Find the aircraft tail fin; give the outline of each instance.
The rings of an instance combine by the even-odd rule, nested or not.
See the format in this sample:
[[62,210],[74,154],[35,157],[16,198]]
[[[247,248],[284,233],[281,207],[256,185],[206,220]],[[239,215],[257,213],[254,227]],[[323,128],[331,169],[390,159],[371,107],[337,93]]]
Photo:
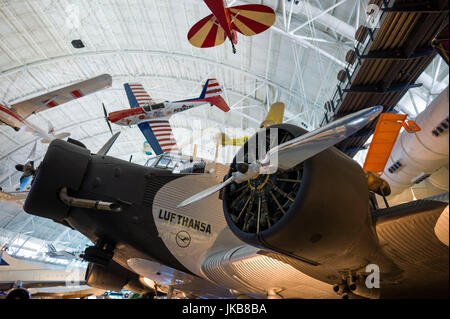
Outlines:
[[47,247],[49,252],[54,252],[56,253],[57,251],[55,247],[51,244],[48,244]]
[[211,97],[218,96],[222,94],[222,90],[220,85],[216,79],[215,78],[211,78],[206,81],[202,91],[200,95],[199,99],[203,99]]
[[228,112],[230,109],[228,105],[224,99],[220,96],[213,96],[215,97],[205,98],[204,100],[216,106],[220,109],[225,112]]
[[220,109],[225,112],[228,112],[230,109],[225,100],[221,97],[222,91],[221,87],[217,80],[214,78],[212,78],[207,80],[200,95],[199,100],[204,100],[216,106]]
[[53,134],[54,132],[54,127],[50,121],[47,121],[48,125],[48,134]]

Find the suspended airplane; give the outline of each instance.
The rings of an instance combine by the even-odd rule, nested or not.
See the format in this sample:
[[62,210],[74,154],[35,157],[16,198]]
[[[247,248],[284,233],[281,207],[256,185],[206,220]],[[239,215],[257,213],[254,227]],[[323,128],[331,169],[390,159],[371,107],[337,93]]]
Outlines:
[[66,266],[53,266],[33,260],[29,261],[11,256],[7,253],[4,246],[0,251],[0,299],[8,299],[12,300],[29,299],[32,297],[77,298],[93,295],[102,295],[106,290],[93,289],[86,285],[84,278],[85,274],[85,269],[67,269]]
[[71,135],[67,133],[54,134],[54,129],[50,123],[48,131],[43,130],[25,119],[31,115],[82,97],[111,86],[112,82],[112,77],[108,74],[104,74],[94,78],[71,85],[15,104],[8,107],[0,104],[0,124],[5,124],[17,131],[22,131],[31,132],[41,137],[43,142],[47,143],[54,139],[63,139]]
[[[388,208],[380,207],[370,200],[373,196],[362,168],[352,159],[332,146],[363,128],[381,112],[380,106],[349,115],[311,132],[290,124],[278,124],[262,130],[278,129],[278,145],[269,149],[265,156],[251,157],[247,146],[261,135],[252,136],[247,145],[240,149],[229,169],[221,179],[226,183],[217,185],[216,176],[209,174],[174,174],[172,169],[141,166],[114,158],[92,155],[90,151],[60,140],[52,142],[24,206],[26,212],[71,225],[96,244],[85,249],[84,258],[90,263],[87,284],[98,289],[106,286],[98,279],[108,275],[108,290],[120,291],[126,282],[149,288],[164,286],[170,291],[182,291],[187,296],[231,297],[240,295],[274,298],[448,298],[448,247],[438,239],[434,229],[436,222],[448,203],[448,198],[430,198]],[[278,153],[278,167],[270,167],[275,154]],[[245,164],[235,161],[242,156],[247,159]],[[68,189],[71,201],[66,199]],[[52,163],[60,163],[58,169]]]
[[212,78],[207,80],[199,97],[195,98],[171,102],[167,101],[158,104],[154,103],[150,96],[140,83],[125,83],[124,85],[128,100],[130,105],[130,109],[111,112],[108,115],[103,104],[103,108],[108,125],[111,129],[109,122],[120,125],[128,126],[137,124],[156,155],[159,155],[163,153],[178,150],[168,118],[172,115],[205,104],[215,105],[224,112],[228,112],[230,109],[225,101],[221,96],[222,90],[216,79]]
[[235,44],[237,44],[237,32],[247,36],[252,36],[260,33],[268,29],[274,24],[276,17],[274,10],[267,6],[256,4],[241,5],[227,8],[225,0],[204,0],[204,1],[213,14],[207,16],[195,24],[189,31],[187,36],[189,41],[193,46],[201,48],[207,48],[220,45],[225,42],[226,38],[230,40],[232,47],[233,53],[236,53]]
[[47,244],[48,251],[44,254],[47,256],[52,258],[68,260],[72,260],[81,259],[80,254],[83,252],[71,252],[63,250],[58,250],[51,244]]

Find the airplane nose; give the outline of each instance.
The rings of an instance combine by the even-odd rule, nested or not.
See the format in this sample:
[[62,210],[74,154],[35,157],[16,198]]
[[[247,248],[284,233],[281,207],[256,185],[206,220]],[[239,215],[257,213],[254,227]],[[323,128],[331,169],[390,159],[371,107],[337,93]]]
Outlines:
[[119,111],[115,111],[108,114],[107,118],[110,122],[114,123],[118,121],[124,117],[124,116],[123,112]]
[[133,108],[131,109],[121,110],[112,112],[108,114],[107,118],[110,122],[118,124],[122,124],[128,117],[145,114],[145,112],[141,109],[143,108]]

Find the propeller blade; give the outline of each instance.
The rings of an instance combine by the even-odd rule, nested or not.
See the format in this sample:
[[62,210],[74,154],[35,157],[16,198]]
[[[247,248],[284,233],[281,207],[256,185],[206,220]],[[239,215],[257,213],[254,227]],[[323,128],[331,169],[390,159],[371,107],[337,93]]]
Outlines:
[[113,134],[112,128],[108,119],[108,114],[106,110],[106,108],[103,102],[102,104],[104,115],[105,120],[111,133],[112,136]]
[[106,121],[108,126],[111,133],[112,136],[113,134],[113,132],[110,124],[108,120]]
[[27,158],[27,162],[28,162],[34,159],[36,151],[36,148],[37,142],[35,142],[33,147],[31,151],[30,152],[30,153]]
[[117,139],[121,132],[117,132],[107,141],[97,153],[97,155],[106,155],[110,149]]
[[235,176],[232,176],[220,184],[215,185],[196,194],[192,196],[180,203],[177,207],[178,208],[187,206],[203,199],[215,193],[231,183],[235,180]]
[[278,168],[286,170],[291,168],[311,157],[338,143],[357,132],[378,116],[383,110],[383,106],[376,106],[359,111],[346,116],[338,120],[332,122],[318,129],[288,141],[268,151],[265,157],[261,162],[260,173],[265,174],[275,173]]
[[288,169],[293,167],[313,156],[338,143],[362,128],[377,117],[383,110],[383,106],[378,106],[365,109],[349,115],[328,124],[316,130],[293,139],[269,150],[264,159],[259,162],[255,162],[236,172],[232,176],[222,183],[206,189],[201,192],[194,195],[180,203],[177,208],[189,205],[205,198],[215,193],[234,181],[240,183],[255,177],[259,174],[271,174],[276,172],[279,168],[284,169]]
[[133,155],[131,153],[129,160],[129,162],[131,162],[133,157]]
[[103,102],[102,104],[104,115],[104,117],[107,118],[108,114],[106,110],[106,108]]

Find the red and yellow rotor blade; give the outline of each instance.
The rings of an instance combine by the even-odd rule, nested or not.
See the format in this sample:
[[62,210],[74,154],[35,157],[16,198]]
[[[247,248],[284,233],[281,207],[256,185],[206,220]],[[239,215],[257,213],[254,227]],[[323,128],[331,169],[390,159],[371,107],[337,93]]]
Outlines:
[[187,36],[189,41],[193,46],[201,48],[205,48],[217,46],[221,44],[226,40],[226,36],[224,31],[217,21],[215,17],[211,14],[201,20],[194,25],[189,31]]
[[256,34],[260,33],[268,29],[274,24],[276,17],[274,10],[268,6],[255,4],[236,6],[228,8],[231,14],[232,20],[232,28],[237,31],[247,36],[252,36]]

